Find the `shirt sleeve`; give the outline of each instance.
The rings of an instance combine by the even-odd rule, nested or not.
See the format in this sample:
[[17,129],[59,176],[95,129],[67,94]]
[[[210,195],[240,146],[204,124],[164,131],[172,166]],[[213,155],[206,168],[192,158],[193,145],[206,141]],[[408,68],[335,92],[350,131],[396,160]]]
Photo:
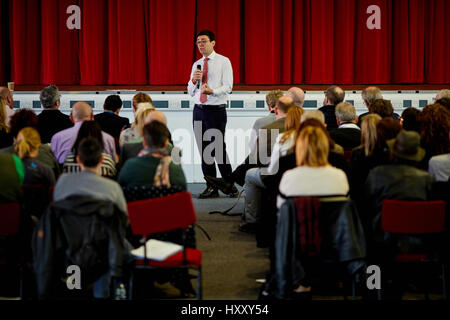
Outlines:
[[192,82],[193,74],[195,71],[197,63],[194,63],[192,67],[192,68],[188,84],[188,87],[187,87],[189,95],[192,97],[195,95],[198,89],[197,90],[197,85]]
[[229,59],[225,57],[222,66],[222,86],[221,86],[217,88],[212,88],[213,90],[213,96],[218,97],[231,93],[233,85],[233,72],[231,63]]
[[24,180],[25,174],[25,168],[22,161],[17,155],[13,154],[13,158],[15,165],[16,171],[18,175],[20,185],[22,185]]

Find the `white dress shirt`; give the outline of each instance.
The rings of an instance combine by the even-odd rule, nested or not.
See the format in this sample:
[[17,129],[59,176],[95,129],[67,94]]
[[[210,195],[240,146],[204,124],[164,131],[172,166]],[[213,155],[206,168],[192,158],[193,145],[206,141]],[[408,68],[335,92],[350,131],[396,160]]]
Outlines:
[[[230,60],[226,57],[218,54],[214,50],[208,57],[208,68],[207,83],[214,93],[211,95],[207,95],[207,101],[203,104],[210,105],[217,105],[226,104],[228,95],[232,91],[233,81],[233,72]],[[200,89],[197,89],[197,84],[192,83],[193,74],[197,69],[197,65],[201,65],[201,70],[203,70],[204,56],[193,64],[190,79],[188,83],[188,92],[190,96],[194,97],[194,104],[202,104],[200,101],[201,89],[202,84],[200,80]]]

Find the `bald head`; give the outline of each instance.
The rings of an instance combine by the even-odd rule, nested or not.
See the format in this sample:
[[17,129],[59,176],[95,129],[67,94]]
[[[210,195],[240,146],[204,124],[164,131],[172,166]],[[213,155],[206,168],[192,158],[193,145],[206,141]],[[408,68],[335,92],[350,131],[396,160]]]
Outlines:
[[337,86],[330,86],[325,92],[326,101],[325,99],[324,104],[325,105],[332,105],[336,106],[337,105],[343,101],[345,97],[345,93],[343,89]]
[[6,102],[7,105],[12,109],[14,106],[13,96],[11,91],[6,87],[0,87],[0,97],[4,98]]
[[299,107],[303,107],[305,96],[305,94],[303,90],[297,87],[292,87],[287,91],[286,96],[287,96],[293,99],[294,106]]
[[301,117],[301,122],[303,122],[308,119],[315,119],[319,121],[326,126],[325,121],[325,117],[323,112],[319,110],[306,110]]
[[157,121],[167,126],[167,119],[163,112],[162,112],[158,110],[154,110],[154,111],[149,113],[145,119],[144,123],[147,124],[148,124],[154,121]]
[[74,122],[76,122],[87,121],[92,120],[93,113],[92,108],[88,103],[84,102],[79,102],[75,103],[72,109],[72,117]]

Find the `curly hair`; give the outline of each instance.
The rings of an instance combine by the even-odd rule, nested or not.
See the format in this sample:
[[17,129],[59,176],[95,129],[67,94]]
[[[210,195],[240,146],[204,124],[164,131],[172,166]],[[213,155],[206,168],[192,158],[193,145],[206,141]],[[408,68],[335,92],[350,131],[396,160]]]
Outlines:
[[370,112],[373,113],[380,115],[383,118],[392,116],[394,112],[393,106],[389,100],[381,99],[377,99],[370,107]]
[[427,157],[448,153],[450,152],[450,139],[449,135],[450,125],[450,112],[443,106],[439,104],[427,105],[419,114],[418,119],[419,123],[422,147],[427,151]]
[[13,136],[16,137],[20,130],[26,127],[32,127],[36,129],[37,129],[38,125],[38,118],[34,111],[27,109],[22,109],[14,113],[10,120],[10,131]]

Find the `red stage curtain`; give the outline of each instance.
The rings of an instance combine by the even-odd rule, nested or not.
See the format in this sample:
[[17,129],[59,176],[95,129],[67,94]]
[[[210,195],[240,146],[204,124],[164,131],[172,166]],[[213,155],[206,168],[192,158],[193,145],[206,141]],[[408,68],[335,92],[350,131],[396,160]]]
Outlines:
[[159,0],[151,0],[148,5],[147,43],[149,62],[149,83],[155,85],[188,84],[193,58],[193,53],[195,17],[195,0],[167,0],[163,1]]
[[[7,53],[7,51],[3,49],[0,49],[0,86],[4,86],[6,82],[6,74],[5,76],[6,70],[5,66],[6,62],[5,56]],[[1,1],[0,4],[0,42],[1,44],[5,44],[6,38],[5,36],[6,30],[3,25],[3,19],[6,15],[4,14],[4,10],[7,10],[5,3],[5,2]]]
[[[18,84],[72,84],[95,85],[109,84],[128,85],[171,85],[187,83],[193,61],[200,57],[195,44],[195,33],[205,28],[213,29],[217,36],[216,51],[230,58],[233,66],[235,83],[250,84],[362,84],[417,83],[450,84],[450,64],[448,60],[450,29],[450,1],[443,0],[176,0],[10,0],[1,2],[0,10],[9,8],[9,24],[1,24],[0,41],[9,33],[10,52],[2,45],[0,72],[0,81],[6,81],[5,74]],[[80,5],[82,21],[81,30],[69,30],[66,26],[68,5]],[[380,29],[369,29],[366,23],[374,12],[367,12],[368,7],[376,5],[380,10]],[[11,66],[11,76],[6,69],[5,65]]]
[[[213,30],[216,36],[216,40],[215,51],[229,58],[233,68],[233,76],[235,84],[244,82],[242,76],[243,64],[241,42],[241,0],[198,0],[197,9],[197,30],[195,30],[195,34],[204,29]],[[200,59],[200,54],[195,47],[195,60]],[[189,74],[187,79],[189,79]]]

